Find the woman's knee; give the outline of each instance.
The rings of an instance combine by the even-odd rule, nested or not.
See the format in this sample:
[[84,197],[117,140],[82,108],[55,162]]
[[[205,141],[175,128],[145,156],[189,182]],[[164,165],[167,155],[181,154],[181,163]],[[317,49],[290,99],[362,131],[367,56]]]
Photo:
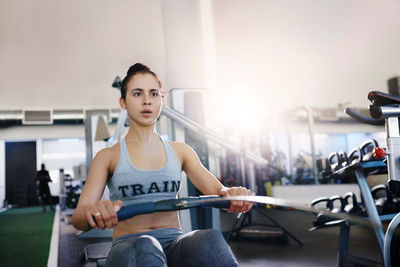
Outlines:
[[196,231],[195,235],[196,241],[203,242],[208,243],[206,244],[215,243],[219,243],[226,244],[226,242],[221,232],[213,229],[208,229],[204,230],[200,230]]
[[147,235],[143,235],[138,237],[132,238],[128,238],[121,240],[116,244],[112,248],[109,254],[107,262],[107,266],[161,266],[166,265],[166,260],[161,244],[154,237]]
[[210,229],[205,230],[199,230],[193,235],[195,236],[196,248],[197,252],[202,259],[204,266],[211,266],[215,264],[214,266],[237,266],[238,264],[236,259],[232,251],[227,243],[224,238],[221,232],[216,230]]
[[135,250],[152,251],[163,251],[161,244],[159,243],[157,239],[149,235],[143,235],[139,237],[138,237],[133,244],[133,246]]

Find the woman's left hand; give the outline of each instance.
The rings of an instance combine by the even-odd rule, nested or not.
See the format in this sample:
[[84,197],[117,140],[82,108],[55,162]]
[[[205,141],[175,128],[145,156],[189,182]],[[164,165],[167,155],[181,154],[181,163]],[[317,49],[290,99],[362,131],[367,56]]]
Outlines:
[[[241,187],[233,187],[227,188],[229,187],[223,187],[219,193],[219,196],[225,197],[228,196],[249,196],[253,195],[251,191],[246,188],[239,186]],[[233,200],[228,210],[226,211],[230,212],[239,213],[244,213],[250,210],[251,210],[252,206],[253,206],[253,202],[245,201],[241,201]]]

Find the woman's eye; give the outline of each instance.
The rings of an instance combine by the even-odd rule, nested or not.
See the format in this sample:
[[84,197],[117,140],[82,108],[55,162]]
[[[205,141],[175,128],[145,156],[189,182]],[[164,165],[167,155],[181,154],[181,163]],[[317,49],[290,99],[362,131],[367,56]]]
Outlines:
[[139,92],[135,92],[134,91],[133,96],[140,96],[142,94]]
[[154,92],[150,95],[154,97],[160,96],[159,95],[159,93],[158,92]]

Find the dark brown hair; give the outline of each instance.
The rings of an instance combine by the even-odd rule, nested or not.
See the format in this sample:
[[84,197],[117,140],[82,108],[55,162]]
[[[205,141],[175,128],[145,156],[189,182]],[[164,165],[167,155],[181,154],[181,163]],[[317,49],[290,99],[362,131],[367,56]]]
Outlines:
[[132,65],[128,70],[125,78],[123,79],[121,89],[121,98],[126,99],[126,85],[132,77],[136,75],[137,74],[151,74],[158,82],[160,86],[160,89],[162,89],[162,85],[160,80],[158,76],[147,66],[143,64],[139,63],[135,63],[137,64]]

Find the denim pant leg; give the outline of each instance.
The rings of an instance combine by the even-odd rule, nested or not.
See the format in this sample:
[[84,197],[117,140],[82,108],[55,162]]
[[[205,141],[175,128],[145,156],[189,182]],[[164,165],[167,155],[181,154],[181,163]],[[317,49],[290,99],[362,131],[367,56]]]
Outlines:
[[108,256],[106,267],[119,267],[123,266],[130,267],[141,266],[152,267],[167,266],[167,261],[162,248],[161,244],[153,236],[147,235],[140,235],[136,236],[132,236],[125,238],[121,239],[114,243]]
[[233,253],[223,237],[221,232],[215,230],[210,229],[206,230],[198,230],[187,233],[181,236],[170,245],[164,249],[166,255],[168,260],[168,267],[178,267],[176,266],[189,267],[212,267],[221,266],[225,267],[238,266],[238,263]]

